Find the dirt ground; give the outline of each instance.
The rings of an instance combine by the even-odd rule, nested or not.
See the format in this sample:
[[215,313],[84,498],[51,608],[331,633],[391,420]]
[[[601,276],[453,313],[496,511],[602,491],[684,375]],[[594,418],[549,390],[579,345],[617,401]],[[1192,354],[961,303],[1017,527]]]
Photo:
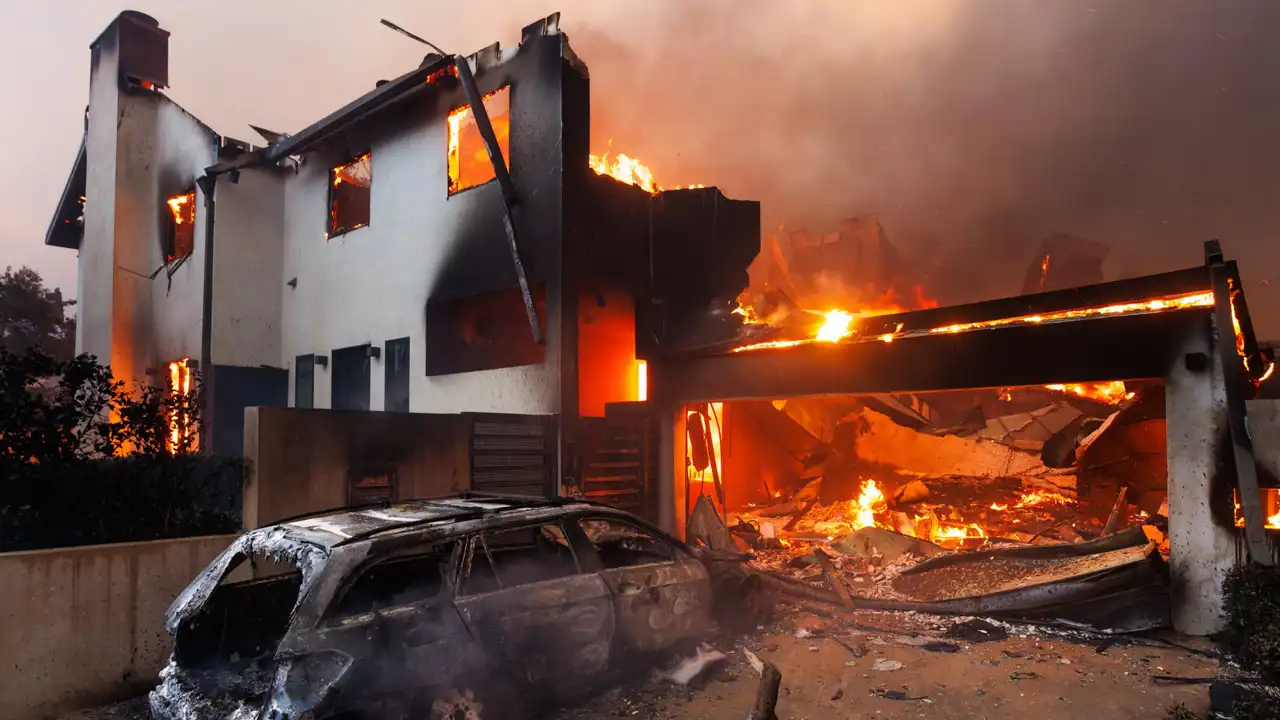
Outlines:
[[[1164,718],[1168,709],[1180,703],[1202,717],[1209,708],[1206,685],[1157,683],[1152,676],[1213,677],[1218,661],[1157,641],[1124,641],[1096,652],[1102,641],[1092,638],[1061,639],[1037,628],[1017,628],[1007,639],[980,643],[951,640],[959,648],[952,652],[931,651],[920,646],[955,621],[896,613],[851,613],[836,620],[800,613],[763,633],[716,646],[730,657],[707,677],[702,688],[680,687],[656,676],[642,683],[616,688],[580,706],[553,714],[554,720],[618,717],[742,720],[752,708],[760,678],[741,650],[745,647],[780,669],[783,679],[777,709],[782,720],[838,720],[862,718],[1071,718]],[[1207,644],[1187,639],[1173,640],[1196,650],[1211,650]]]
[[[825,617],[793,610],[769,628],[747,636],[723,636],[709,643],[729,657],[686,688],[675,684],[656,671],[574,706],[551,713],[548,720],[580,720],[621,717],[685,720],[742,720],[752,708],[760,678],[741,650],[747,648],[782,671],[782,683],[777,710],[781,720],[832,720],[887,718],[1081,719],[1164,718],[1168,709],[1180,703],[1203,718],[1209,707],[1206,684],[1161,684],[1152,677],[1209,678],[1216,674],[1218,661],[1199,653],[1213,653],[1208,642],[1184,638],[1115,638],[1115,643],[1097,636],[999,624],[1010,635],[1004,639],[978,643],[944,636],[958,620],[906,613],[856,612]],[[136,701],[67,716],[62,720],[140,720],[147,717],[145,702]]]

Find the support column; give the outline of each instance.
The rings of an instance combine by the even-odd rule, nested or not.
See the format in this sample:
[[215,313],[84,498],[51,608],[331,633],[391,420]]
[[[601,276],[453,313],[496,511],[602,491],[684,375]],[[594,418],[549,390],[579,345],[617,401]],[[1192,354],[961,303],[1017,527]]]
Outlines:
[[681,539],[685,539],[685,476],[683,472],[685,427],[682,409],[678,407],[669,407],[660,413],[657,475],[658,489],[658,526]]
[[1211,331],[1207,328],[1189,334],[1181,352],[1175,357],[1166,379],[1166,447],[1168,466],[1168,492],[1172,617],[1175,630],[1190,635],[1208,635],[1223,629],[1222,582],[1237,562],[1235,530],[1217,521],[1211,508],[1214,493],[1230,493],[1228,478],[1219,478],[1217,460],[1221,443],[1227,441],[1226,397],[1221,362],[1211,346]]

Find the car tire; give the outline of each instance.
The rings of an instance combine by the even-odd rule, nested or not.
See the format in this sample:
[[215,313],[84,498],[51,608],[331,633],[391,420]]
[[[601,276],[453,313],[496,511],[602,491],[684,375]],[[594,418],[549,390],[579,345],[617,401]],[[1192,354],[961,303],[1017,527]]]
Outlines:
[[520,700],[515,694],[505,690],[508,684],[495,679],[491,684],[462,686],[437,693],[414,704],[422,710],[413,716],[425,720],[518,720],[524,716]]

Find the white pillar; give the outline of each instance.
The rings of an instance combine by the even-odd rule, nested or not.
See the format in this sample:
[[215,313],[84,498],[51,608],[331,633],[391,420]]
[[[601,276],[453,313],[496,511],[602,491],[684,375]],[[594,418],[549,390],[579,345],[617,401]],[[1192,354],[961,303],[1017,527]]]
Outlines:
[[[1222,583],[1228,571],[1235,566],[1237,554],[1235,532],[1215,519],[1211,510],[1212,492],[1229,493],[1235,478],[1218,478],[1216,461],[1221,443],[1228,442],[1226,404],[1222,367],[1206,330],[1190,334],[1182,352],[1174,360],[1166,379],[1166,443],[1168,467],[1168,494],[1172,616],[1174,630],[1189,635],[1208,635],[1223,629]],[[1187,361],[1190,354],[1199,354],[1202,362]]]

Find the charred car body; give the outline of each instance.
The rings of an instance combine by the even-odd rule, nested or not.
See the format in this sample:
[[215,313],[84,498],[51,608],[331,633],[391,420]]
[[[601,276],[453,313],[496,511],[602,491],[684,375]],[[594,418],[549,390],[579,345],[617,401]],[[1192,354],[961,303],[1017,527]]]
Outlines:
[[246,533],[210,564],[172,604],[166,621],[176,649],[149,701],[155,718],[269,718],[450,717],[465,705],[471,716],[487,717],[520,696],[556,698],[575,694],[604,676],[620,657],[638,658],[667,649],[699,633],[709,620],[713,598],[707,570],[689,547],[629,513],[585,503],[463,495],[385,507],[345,510],[295,519]]

